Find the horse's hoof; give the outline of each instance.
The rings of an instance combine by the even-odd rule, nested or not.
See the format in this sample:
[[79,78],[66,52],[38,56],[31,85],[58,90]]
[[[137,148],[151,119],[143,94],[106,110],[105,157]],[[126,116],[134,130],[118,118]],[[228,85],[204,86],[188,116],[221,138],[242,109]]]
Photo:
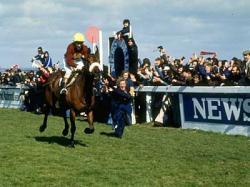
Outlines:
[[46,126],[41,125],[39,129],[40,132],[44,132],[44,131],[46,128]]
[[69,131],[67,130],[69,129],[64,129],[62,132],[63,137],[64,136],[67,136]]
[[87,134],[91,134],[95,131],[93,127],[93,129],[87,128],[85,128],[84,132]]
[[68,147],[71,148],[75,148],[75,146],[74,141],[71,141]]

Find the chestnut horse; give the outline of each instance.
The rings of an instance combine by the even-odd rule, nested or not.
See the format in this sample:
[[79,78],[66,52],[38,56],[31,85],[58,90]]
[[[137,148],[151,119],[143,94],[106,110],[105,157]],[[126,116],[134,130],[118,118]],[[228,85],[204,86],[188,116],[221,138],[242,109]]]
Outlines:
[[70,112],[71,132],[71,139],[70,137],[71,144],[70,146],[74,147],[74,135],[76,130],[75,121],[76,115],[82,112],[86,112],[88,121],[89,127],[84,130],[85,133],[89,134],[94,132],[93,117],[94,98],[93,89],[93,76],[88,70],[84,69],[75,73],[75,80],[69,88],[68,86],[68,93],[61,95],[60,92],[61,88],[59,85],[60,80],[63,75],[63,71],[58,71],[51,75],[48,80],[48,84],[45,87],[45,95],[44,114],[44,118],[43,123],[40,127],[40,132],[42,132],[46,129],[47,125],[47,119],[50,111],[52,110],[52,114],[56,109],[60,108],[63,119],[64,119],[65,127],[62,133],[65,137],[67,135],[69,130],[69,126],[66,115],[66,112],[69,108]]
[[[65,127],[62,133],[65,137],[67,135],[69,130],[69,126],[66,115],[66,111],[70,109],[71,134],[70,142],[71,141],[70,146],[74,147],[74,136],[76,128],[75,123],[75,119],[77,114],[84,112],[87,114],[87,118],[89,127],[84,130],[85,133],[90,134],[94,132],[93,117],[93,111],[95,100],[93,92],[94,76],[96,74],[89,71],[100,71],[100,65],[98,64],[99,58],[99,51],[97,50],[95,54],[91,54],[87,62],[88,67],[84,67],[82,71],[73,72],[71,77],[69,80],[70,86],[66,89],[68,90],[67,94],[60,94],[61,89],[60,84],[61,79],[65,73],[59,70],[50,75],[44,89],[45,96],[44,109],[44,118],[43,123],[40,127],[40,132],[42,132],[46,129],[47,125],[47,119],[51,110],[52,113],[58,109],[61,109],[61,114],[64,120]],[[71,85],[71,79],[75,79],[73,80]]]

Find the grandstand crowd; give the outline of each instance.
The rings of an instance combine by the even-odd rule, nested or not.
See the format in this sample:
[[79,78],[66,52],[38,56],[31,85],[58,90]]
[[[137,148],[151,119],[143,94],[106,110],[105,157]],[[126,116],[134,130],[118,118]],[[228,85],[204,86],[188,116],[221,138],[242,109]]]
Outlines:
[[[157,57],[152,63],[149,58],[144,58],[141,63],[139,59],[137,73],[131,73],[128,71],[123,71],[121,74],[125,76],[125,78],[130,80],[134,86],[150,86],[155,85],[159,86],[163,85],[190,86],[243,86],[250,85],[250,64],[246,58],[242,59],[234,57],[229,60],[223,60],[216,58],[216,56],[206,58],[202,55],[198,56],[194,55],[190,57],[186,62],[185,57],[179,58],[173,58],[164,53],[159,57]],[[0,85],[9,85],[14,86],[22,84],[30,86],[41,84],[45,82],[44,72],[40,69],[36,70],[22,71],[16,64],[10,68],[5,70],[4,72],[0,72]],[[112,82],[115,79],[105,71],[101,84],[106,85],[108,81]],[[50,73],[59,69],[56,65],[51,66]],[[245,51],[243,55],[245,57],[250,55],[249,51]],[[159,50],[163,49],[160,45]]]

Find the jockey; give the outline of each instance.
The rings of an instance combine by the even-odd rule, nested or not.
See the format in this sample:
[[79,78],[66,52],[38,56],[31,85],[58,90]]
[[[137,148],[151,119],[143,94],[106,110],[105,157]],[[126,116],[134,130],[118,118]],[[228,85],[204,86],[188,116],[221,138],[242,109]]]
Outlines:
[[38,54],[34,57],[33,57],[31,61],[32,63],[32,67],[38,68],[38,76],[39,74],[38,82],[43,84],[44,83],[46,82],[50,74],[51,72],[52,74],[52,67],[51,69],[52,64],[51,57],[50,59],[49,55],[47,51],[44,52],[42,48],[43,47],[38,47]]
[[31,62],[38,61],[38,62],[43,64],[45,60],[45,58],[44,53],[42,47],[38,47],[37,52],[39,53],[37,55],[32,58]]
[[67,91],[66,86],[67,88],[67,82],[73,70],[81,70],[84,66],[84,59],[87,59],[89,54],[89,51],[86,45],[84,45],[84,41],[85,39],[83,34],[79,33],[75,33],[73,37],[73,41],[72,43],[68,45],[67,50],[65,54],[65,62],[64,67],[66,72],[64,77],[64,81],[62,81],[62,87],[64,87],[61,92],[62,93],[68,92]]

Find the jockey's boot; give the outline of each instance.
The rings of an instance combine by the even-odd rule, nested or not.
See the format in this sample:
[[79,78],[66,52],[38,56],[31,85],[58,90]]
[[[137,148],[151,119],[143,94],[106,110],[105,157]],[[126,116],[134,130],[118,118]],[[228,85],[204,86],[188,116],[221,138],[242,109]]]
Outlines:
[[60,94],[67,94],[68,90],[67,89],[67,84],[68,78],[63,78],[61,82],[61,88],[62,88],[60,92]]

